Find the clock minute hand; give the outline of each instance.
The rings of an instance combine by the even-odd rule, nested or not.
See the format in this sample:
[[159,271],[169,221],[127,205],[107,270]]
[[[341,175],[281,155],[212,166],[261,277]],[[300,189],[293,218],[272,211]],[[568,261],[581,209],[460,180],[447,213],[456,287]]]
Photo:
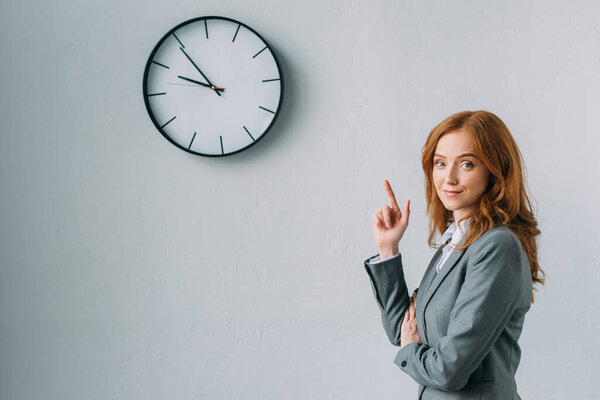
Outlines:
[[179,75],[178,74],[178,78],[194,83],[200,85],[204,87],[210,88],[214,90],[220,91],[224,91],[226,89],[224,88],[219,87],[208,85],[210,84],[203,83],[199,81],[195,80]]
[[[190,57],[183,48],[184,47],[180,47],[180,49],[188,59],[200,73],[206,81],[210,86],[212,89],[214,86],[210,81],[199,68]],[[217,94],[217,95],[221,96],[221,94],[217,89],[213,89]]]

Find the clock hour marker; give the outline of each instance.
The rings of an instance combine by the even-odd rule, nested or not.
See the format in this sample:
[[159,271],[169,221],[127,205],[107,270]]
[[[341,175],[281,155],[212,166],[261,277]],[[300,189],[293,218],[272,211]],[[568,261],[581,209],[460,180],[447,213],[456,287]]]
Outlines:
[[273,114],[275,114],[275,112],[261,106],[257,106],[260,108],[264,110]]
[[254,142],[255,140],[248,130],[244,125],[243,128],[246,132],[252,139]]
[[241,25],[239,23],[234,36],[232,42],[236,41],[235,40]]
[[263,49],[262,49],[251,58],[254,58],[264,51],[267,47],[266,45]]
[[222,136],[218,136],[220,137],[220,142],[222,155],[223,153],[224,155],[223,144]]
[[179,39],[175,34],[174,32],[173,35],[175,38],[184,49],[185,47]]
[[207,21],[206,19],[204,20],[205,24],[205,30],[207,40],[209,38],[208,34],[207,25]]
[[267,82],[278,81],[281,79],[279,78],[274,78],[276,79],[272,79],[262,80],[262,82]]
[[166,92],[161,92],[163,93],[159,93],[147,94],[148,97],[162,95],[166,95]]
[[175,116],[172,118],[163,125],[162,124],[161,129],[163,128],[176,118],[176,116]]
[[192,138],[188,147],[188,151],[189,150],[193,142],[196,135],[196,132],[194,132],[194,134]]
[[169,69],[169,67],[158,62],[154,61],[151,62],[153,63],[160,66],[165,68],[168,69]]

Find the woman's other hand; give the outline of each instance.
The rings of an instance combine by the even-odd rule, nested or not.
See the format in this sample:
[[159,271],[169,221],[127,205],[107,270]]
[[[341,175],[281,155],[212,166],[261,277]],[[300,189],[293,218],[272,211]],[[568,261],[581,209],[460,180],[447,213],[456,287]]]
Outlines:
[[416,298],[417,294],[413,292],[413,296],[410,298],[409,305],[405,313],[403,322],[401,328],[401,348],[410,343],[417,342],[422,344],[418,331],[416,316]]
[[410,200],[405,201],[403,212],[401,212],[392,189],[388,180],[384,180],[384,185],[390,204],[383,207],[373,214],[372,220],[373,232],[375,240],[380,252],[381,259],[387,258],[398,253],[398,244],[404,233],[408,225],[410,210],[409,208]]

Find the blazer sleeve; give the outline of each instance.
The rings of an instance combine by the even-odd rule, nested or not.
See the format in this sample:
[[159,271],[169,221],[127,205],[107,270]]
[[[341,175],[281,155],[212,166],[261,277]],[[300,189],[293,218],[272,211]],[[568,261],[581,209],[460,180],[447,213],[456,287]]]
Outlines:
[[419,383],[442,390],[458,390],[467,384],[468,379],[489,352],[507,323],[515,308],[521,286],[522,273],[521,250],[518,240],[501,231],[491,233],[489,240],[485,240],[469,258],[464,282],[451,312],[447,334],[433,347],[417,343],[411,343],[403,347],[398,351],[394,362]]
[[364,262],[365,268],[370,278],[372,289],[381,312],[382,323],[385,331],[390,341],[393,345],[400,346],[401,326],[403,322],[404,314],[409,304],[410,297],[409,297],[404,275],[403,270],[401,254],[399,253],[394,256],[381,261],[375,264],[371,264],[370,260],[376,256],[371,257]]

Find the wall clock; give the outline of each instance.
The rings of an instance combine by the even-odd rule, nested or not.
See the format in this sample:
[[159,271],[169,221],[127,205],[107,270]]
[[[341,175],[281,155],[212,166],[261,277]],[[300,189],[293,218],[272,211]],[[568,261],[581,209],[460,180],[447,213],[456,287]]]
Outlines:
[[167,140],[181,149],[194,154],[205,156],[224,156],[233,154],[248,148],[259,141],[270,129],[279,113],[283,94],[283,81],[279,63],[265,40],[249,26],[229,18],[213,16],[208,16],[188,20],[176,26],[164,35],[151,52],[145,67],[143,81],[143,94],[146,108],[154,125]]

